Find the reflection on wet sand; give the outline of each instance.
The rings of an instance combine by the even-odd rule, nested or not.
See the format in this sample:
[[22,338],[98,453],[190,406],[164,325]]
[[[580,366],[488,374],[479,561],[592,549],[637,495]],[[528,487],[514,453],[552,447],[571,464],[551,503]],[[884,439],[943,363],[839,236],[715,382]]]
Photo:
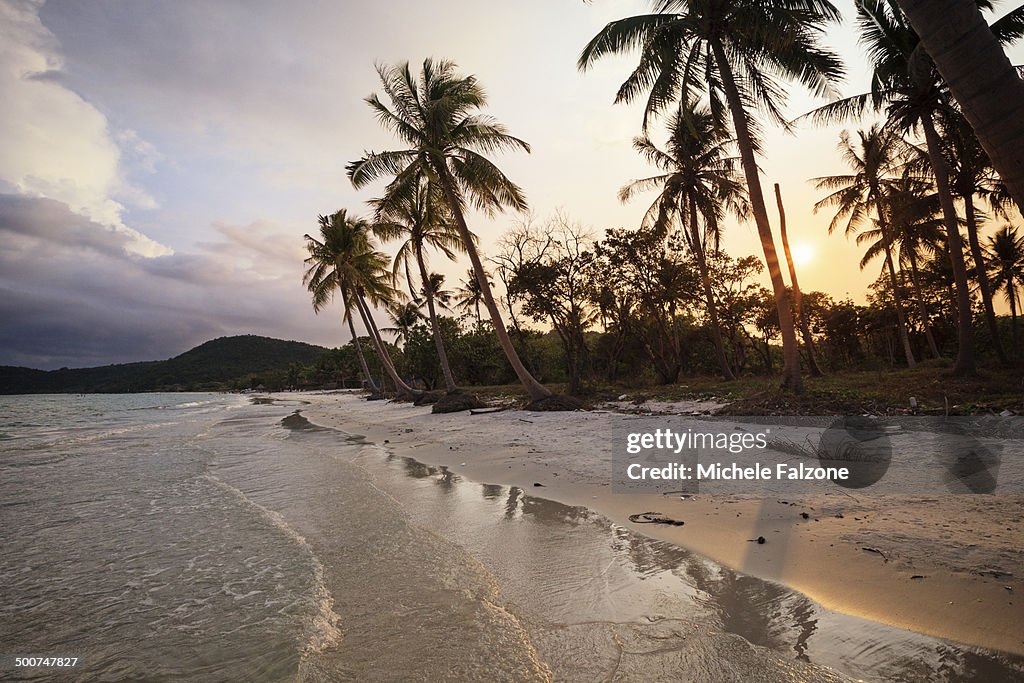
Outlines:
[[[401,496],[407,510],[421,523],[463,546],[494,574],[510,607],[528,627],[536,649],[558,679],[587,680],[622,678],[713,680],[843,680],[847,675],[868,680],[939,681],[1008,681],[1024,679],[1023,658],[962,646],[827,610],[805,597],[778,584],[739,574],[676,546],[648,538],[617,525],[583,507],[566,505],[526,494],[521,488],[468,482],[446,468],[426,465],[412,458],[387,456],[384,461],[421,486]],[[450,502],[436,500],[439,492]],[[399,483],[384,476],[383,483]]]

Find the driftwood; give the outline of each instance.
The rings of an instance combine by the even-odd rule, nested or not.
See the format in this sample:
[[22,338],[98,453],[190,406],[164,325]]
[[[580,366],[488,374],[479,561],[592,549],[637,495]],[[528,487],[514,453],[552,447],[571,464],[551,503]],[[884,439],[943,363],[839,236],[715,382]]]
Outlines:
[[511,408],[508,406],[499,406],[497,407],[491,407],[479,409],[474,409],[469,411],[469,415],[479,415],[495,413],[505,411]]
[[883,561],[886,563],[888,562],[888,557],[880,549],[872,547],[862,547],[861,549],[864,551],[876,554],[882,557]]
[[677,526],[685,525],[684,521],[674,519],[664,516],[659,512],[645,512],[628,516],[629,520],[634,523],[646,523],[663,524]]

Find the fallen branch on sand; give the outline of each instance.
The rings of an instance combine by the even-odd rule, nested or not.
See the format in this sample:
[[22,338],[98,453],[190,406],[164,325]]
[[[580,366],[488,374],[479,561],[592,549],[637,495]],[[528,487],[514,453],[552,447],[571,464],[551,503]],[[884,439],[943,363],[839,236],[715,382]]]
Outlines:
[[887,556],[880,550],[876,548],[870,547],[861,547],[862,550],[880,555],[887,564],[888,561]]
[[479,409],[474,409],[469,411],[469,415],[479,415],[495,413],[504,411],[509,409],[509,406],[497,406],[499,407],[494,407]]
[[677,526],[682,526],[686,522],[662,516],[661,512],[645,512],[628,516],[629,520],[634,523],[650,523],[663,524]]

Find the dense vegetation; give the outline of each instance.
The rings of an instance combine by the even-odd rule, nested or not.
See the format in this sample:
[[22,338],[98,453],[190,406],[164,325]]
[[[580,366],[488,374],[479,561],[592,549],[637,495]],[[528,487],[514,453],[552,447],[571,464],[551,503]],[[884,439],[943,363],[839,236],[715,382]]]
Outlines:
[[0,367],[0,394],[39,393],[125,393],[147,391],[199,391],[234,390],[260,386],[268,388],[282,388],[297,381],[300,368],[313,364],[327,349],[297,341],[286,341],[251,335],[218,338],[205,343],[169,360],[105,366],[92,368],[45,371],[14,367]]
[[[658,0],[652,13],[610,22],[583,49],[577,65],[583,71],[607,56],[628,54],[639,60],[616,94],[616,102],[646,102],[634,147],[656,170],[651,176],[623,184],[620,200],[654,199],[639,226],[611,227],[595,235],[561,212],[545,220],[528,215],[525,193],[489,159],[494,152],[531,150],[484,110],[487,96],[475,76],[460,75],[453,63],[427,59],[417,71],[407,63],[377,67],[383,94],[365,98],[380,124],[398,140],[394,150],[367,153],[346,167],[354,188],[386,182],[364,218],[344,209],[320,218],[320,235],[307,235],[306,283],[318,311],[338,293],[354,340],[308,377],[361,375],[412,399],[427,389],[519,382],[533,402],[551,399],[550,383],[580,396],[611,385],[667,387],[715,374],[740,386],[746,378],[771,377],[794,401],[805,390],[805,379],[858,371],[948,369],[949,379],[971,384],[985,367],[1000,367],[1001,377],[1019,377],[1021,342],[1017,318],[1024,267],[1024,237],[1015,225],[1020,209],[911,24],[895,1],[867,0],[857,3],[854,20],[873,75],[870,92],[842,98],[838,87],[846,67],[820,38],[843,15],[827,0]],[[781,245],[777,245],[758,165],[765,124],[795,130],[785,106],[792,84],[830,98],[830,103],[797,119],[803,123],[850,123],[837,142],[846,166],[812,180],[821,194],[815,210],[827,212],[831,226],[863,249],[860,268],[880,268],[864,305],[818,292],[801,292],[786,233],[784,201],[776,184],[774,202]],[[511,209],[526,215],[485,256],[467,223],[467,206],[489,213]],[[756,224],[760,254],[726,253],[719,246],[727,217]],[[431,251],[452,259],[465,251],[472,266],[458,293],[446,290],[443,276],[426,267]],[[992,22],[990,38],[999,47],[1024,37],[1024,6]],[[388,310],[394,327],[379,331],[370,313],[370,304]],[[352,312],[357,312],[368,334],[356,338]],[[995,313],[999,297],[1007,302],[1010,316]],[[393,260],[383,245],[401,240]],[[377,358],[361,354],[367,342]]]

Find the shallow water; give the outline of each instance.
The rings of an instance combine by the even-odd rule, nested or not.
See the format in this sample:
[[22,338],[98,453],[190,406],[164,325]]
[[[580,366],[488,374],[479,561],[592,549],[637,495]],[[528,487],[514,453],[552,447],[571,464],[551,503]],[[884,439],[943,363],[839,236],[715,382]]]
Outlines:
[[240,396],[172,395],[0,398],[0,654],[69,655],[82,657],[82,667],[59,674],[37,670],[0,671],[0,678],[108,680],[546,680],[831,681],[835,680],[998,681],[1024,679],[1022,659],[963,647],[825,610],[781,586],[736,574],[679,548],[632,533],[589,511],[530,496],[518,488],[476,483],[293,416],[301,402],[254,405]]

